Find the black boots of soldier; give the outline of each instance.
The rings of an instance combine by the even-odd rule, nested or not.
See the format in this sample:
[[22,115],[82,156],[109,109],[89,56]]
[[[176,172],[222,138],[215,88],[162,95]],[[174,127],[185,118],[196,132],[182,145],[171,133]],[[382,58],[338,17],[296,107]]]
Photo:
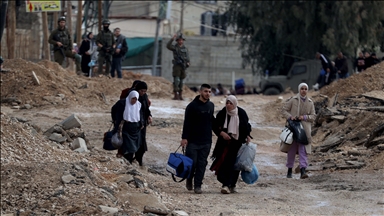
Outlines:
[[[300,171],[301,175],[300,177],[301,179],[305,179],[309,177],[307,173],[306,175],[305,169],[307,168],[301,168]],[[288,168],[287,177],[288,178],[292,178],[292,168]]]
[[308,176],[305,171],[306,168],[301,168],[300,170],[301,174],[300,178],[303,179],[308,178]]
[[173,100],[184,100],[182,96],[182,91],[177,92],[175,91],[174,90],[174,95]]
[[174,91],[174,95],[173,100],[179,100],[179,97],[178,92]]
[[288,168],[287,178],[292,178],[292,168]]

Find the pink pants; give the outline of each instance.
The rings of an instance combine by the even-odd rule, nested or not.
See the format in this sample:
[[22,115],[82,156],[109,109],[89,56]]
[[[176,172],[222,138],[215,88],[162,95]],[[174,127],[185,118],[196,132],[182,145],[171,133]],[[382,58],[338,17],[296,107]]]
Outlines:
[[295,160],[296,153],[300,154],[299,155],[299,162],[300,168],[306,168],[308,164],[307,161],[307,155],[305,145],[299,143],[295,141],[294,140],[290,149],[287,154],[287,160],[286,167],[291,168],[293,168]]

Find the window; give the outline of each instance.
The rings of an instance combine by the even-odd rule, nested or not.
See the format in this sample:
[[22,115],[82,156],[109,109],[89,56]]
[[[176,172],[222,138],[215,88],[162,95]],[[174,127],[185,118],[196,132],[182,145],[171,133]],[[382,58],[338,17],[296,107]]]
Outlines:
[[296,75],[301,74],[306,72],[306,66],[304,65],[297,65],[299,66],[295,66],[292,70],[292,75]]

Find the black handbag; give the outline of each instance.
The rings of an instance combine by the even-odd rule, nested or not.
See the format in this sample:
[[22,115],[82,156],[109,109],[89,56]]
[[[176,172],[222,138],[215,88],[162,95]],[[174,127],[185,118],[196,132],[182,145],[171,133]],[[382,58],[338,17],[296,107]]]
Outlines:
[[289,118],[288,123],[290,128],[293,133],[293,140],[298,142],[304,145],[306,145],[308,144],[308,140],[304,129],[303,125],[302,125],[300,120],[290,120]]
[[103,149],[106,150],[110,151],[114,150],[118,149],[116,148],[112,145],[111,139],[113,134],[113,130],[111,130],[111,129],[113,125],[113,122],[112,124],[108,131],[104,133],[103,142]]

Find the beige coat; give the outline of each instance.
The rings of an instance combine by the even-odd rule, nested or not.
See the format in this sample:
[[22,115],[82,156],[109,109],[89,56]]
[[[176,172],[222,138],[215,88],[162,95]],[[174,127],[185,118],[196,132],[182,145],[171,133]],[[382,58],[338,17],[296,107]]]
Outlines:
[[[282,109],[282,113],[285,118],[287,119],[291,117],[292,116],[296,116],[307,115],[307,119],[305,121],[301,121],[304,128],[309,143],[310,144],[306,145],[306,150],[307,154],[311,154],[311,144],[312,140],[311,133],[311,126],[312,122],[316,119],[316,115],[313,101],[309,98],[307,97],[306,101],[304,102],[300,100],[300,98],[299,94],[297,94],[284,103],[284,105]],[[300,105],[300,110],[299,107],[299,103]]]

